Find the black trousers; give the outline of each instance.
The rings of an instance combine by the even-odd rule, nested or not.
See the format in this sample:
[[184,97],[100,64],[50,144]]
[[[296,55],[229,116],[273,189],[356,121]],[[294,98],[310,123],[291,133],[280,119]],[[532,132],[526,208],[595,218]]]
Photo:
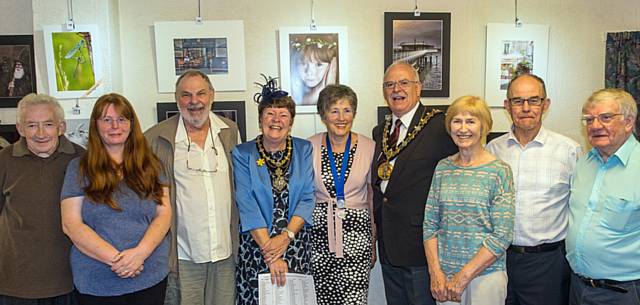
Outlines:
[[78,303],[81,305],[164,305],[165,294],[167,282],[167,277],[159,283],[149,288],[138,291],[132,293],[119,296],[106,297],[96,296],[78,293]]
[[517,253],[510,250],[507,251],[507,269],[508,279],[507,296],[505,304],[510,305],[567,305],[568,301],[570,277],[570,268],[565,256],[565,250],[564,245],[554,250],[548,252],[532,253]]
[[19,298],[8,296],[0,295],[0,305],[76,305],[75,293],[73,292],[67,294],[54,297],[35,299],[29,299]]
[[640,282],[638,281],[616,285],[627,290],[627,293],[623,293],[599,287],[592,287],[586,284],[575,275],[572,273],[571,278],[570,301],[570,305],[640,305]]
[[387,304],[392,305],[436,305],[435,301],[432,296],[430,290],[430,280],[427,266],[396,266],[385,263],[381,263],[383,279]]

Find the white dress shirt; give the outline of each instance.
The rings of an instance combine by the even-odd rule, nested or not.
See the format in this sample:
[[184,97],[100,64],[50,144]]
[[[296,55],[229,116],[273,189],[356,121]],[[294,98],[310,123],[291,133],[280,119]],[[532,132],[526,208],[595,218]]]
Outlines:
[[516,207],[514,237],[513,245],[521,246],[532,246],[560,241],[564,239],[566,235],[568,220],[568,207],[571,177],[578,157],[582,154],[582,149],[578,143],[567,137],[541,127],[535,139],[524,146],[520,144],[512,131],[493,140],[486,146],[487,150],[510,165],[512,169],[516,191]]
[[[188,152],[188,136],[181,116],[175,138],[174,169],[176,188],[176,201],[178,258],[198,263],[213,262],[228,258],[232,253],[232,247],[230,229],[230,218],[232,199],[231,192],[229,164],[222,144],[218,134],[221,129],[230,128],[226,123],[210,112],[211,133],[207,133],[204,147],[202,148],[192,141],[189,154]],[[189,164],[192,169],[187,167],[187,156],[189,160]],[[207,171],[194,171],[193,169],[202,169]],[[210,143],[212,136],[214,143]]]
[[[400,126],[400,132],[398,137],[398,141],[395,144],[401,143],[404,139],[408,133],[408,129],[415,114],[418,108],[419,104],[418,102],[409,112],[405,113],[402,117],[398,118],[395,114],[392,115],[391,130],[388,132],[393,133],[393,129],[395,125],[396,120],[400,119],[402,123]],[[380,184],[381,190],[384,193],[388,184],[388,180],[382,180]],[[392,165],[395,165],[395,158],[388,162]]]

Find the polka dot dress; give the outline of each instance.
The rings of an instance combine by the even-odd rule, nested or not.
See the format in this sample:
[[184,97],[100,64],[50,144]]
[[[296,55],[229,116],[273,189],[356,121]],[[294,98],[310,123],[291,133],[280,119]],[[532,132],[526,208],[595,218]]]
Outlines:
[[[259,296],[258,285],[258,274],[265,273],[269,273],[269,269],[264,260],[259,246],[253,239],[249,233],[240,234],[240,247],[238,255],[238,264],[236,270],[236,305],[258,305]],[[288,263],[289,272],[293,273],[310,274],[311,262],[311,235],[304,226],[298,233],[287,249],[284,255],[284,260]],[[287,227],[288,223],[289,201],[289,193],[288,184],[291,178],[289,167],[284,177],[287,185],[281,192],[273,188],[274,209],[273,211],[272,228],[270,234],[270,238],[282,233],[282,229]],[[272,159],[281,160],[284,155],[284,151],[270,153]],[[275,169],[269,168],[272,185],[276,177],[274,174]]]
[[[335,253],[329,252],[327,222],[327,203],[317,203],[313,215],[312,238],[313,245],[312,270],[318,303],[319,305],[330,304],[347,304],[352,305],[367,304],[372,243],[370,216],[369,211],[365,209],[346,209],[346,216],[343,223],[344,258],[336,258]],[[322,179],[325,186],[334,199],[336,195],[327,150],[322,145]],[[348,179],[356,148],[355,146],[350,150],[347,170],[344,176]],[[343,153],[333,153],[338,168],[343,160]],[[364,175],[367,173],[352,173],[356,175]],[[333,205],[334,213],[336,209]]]

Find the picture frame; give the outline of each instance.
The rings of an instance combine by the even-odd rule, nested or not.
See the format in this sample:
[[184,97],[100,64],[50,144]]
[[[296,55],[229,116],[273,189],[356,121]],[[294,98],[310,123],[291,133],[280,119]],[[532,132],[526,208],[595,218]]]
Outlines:
[[0,136],[1,136],[10,143],[14,143],[20,139],[20,135],[15,124],[9,124],[7,125],[0,125]]
[[287,91],[296,103],[296,113],[316,113],[317,95],[328,84],[348,84],[349,80],[348,69],[349,65],[348,50],[348,36],[347,27],[341,26],[327,26],[312,30],[308,27],[279,27],[280,85],[283,91]]
[[[242,142],[246,142],[246,120],[245,105],[244,101],[215,101],[212,105],[212,112],[232,120],[237,124],[241,136]],[[179,112],[176,102],[159,102],[156,104],[157,114],[157,121],[160,122],[180,113]]]
[[418,71],[422,85],[421,97],[450,97],[450,51],[451,29],[451,13],[434,13],[422,12],[417,17],[414,13],[398,12],[384,12],[384,69],[396,61],[406,61],[415,67]]
[[162,93],[171,93],[175,91],[175,83],[178,77],[187,69],[197,69],[208,75],[216,91],[246,91],[246,79],[244,37],[244,24],[242,20],[229,20],[227,21],[205,21],[200,24],[193,22],[154,22],[157,79],[158,91]]
[[34,49],[33,35],[0,35],[0,108],[11,108],[16,107],[21,98],[30,93],[36,92],[36,81]]
[[94,98],[103,94],[106,90],[104,68],[105,68],[103,42],[99,29],[97,25],[76,25],[74,31],[68,31],[61,25],[48,25],[43,27],[43,31],[48,83],[50,95],[61,99],[84,98]]
[[485,89],[485,99],[488,105],[494,107],[503,107],[503,102],[506,98],[507,86],[511,79],[519,73],[532,73],[546,80],[548,57],[549,29],[548,25],[524,24],[518,27],[512,23],[488,23],[487,27],[486,50]]

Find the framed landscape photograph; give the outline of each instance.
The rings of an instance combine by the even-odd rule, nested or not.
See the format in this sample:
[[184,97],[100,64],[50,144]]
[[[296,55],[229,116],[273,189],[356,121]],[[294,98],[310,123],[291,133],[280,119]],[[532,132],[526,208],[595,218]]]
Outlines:
[[315,113],[318,96],[319,92],[329,84],[348,84],[347,27],[319,27],[313,31],[307,27],[281,27],[279,31],[280,78],[282,90],[288,91],[297,104],[296,111],[300,113]]
[[103,76],[103,51],[97,25],[77,25],[74,31],[63,30],[61,25],[43,26],[44,42],[49,90],[49,94],[58,98],[68,98],[97,97],[104,93]]
[[201,24],[193,22],[154,22],[156,53],[156,63],[159,92],[174,92],[176,79],[185,71],[189,69],[196,69],[208,75],[216,90],[217,91],[242,91],[246,89],[245,57],[244,46],[244,26],[242,20],[233,20],[229,21],[206,21]]
[[451,13],[422,13],[417,17],[413,13],[385,12],[384,19],[385,24],[384,43],[384,70],[393,63],[399,61],[409,62],[418,71],[422,87],[421,97],[448,97],[449,93],[451,17]]
[[[212,112],[218,115],[234,121],[238,126],[242,141],[246,142],[246,118],[244,101],[215,101],[212,105]],[[160,102],[155,105],[157,105],[157,121],[160,122],[180,113],[175,102]]]
[[0,38],[0,108],[7,108],[16,107],[19,100],[24,96],[30,93],[36,92],[36,80],[34,56],[33,35],[2,35]]
[[521,73],[532,73],[544,79],[546,78],[547,70],[549,29],[548,25],[525,24],[517,28],[513,23],[487,23],[486,56],[485,95],[485,99],[489,106],[502,107],[507,91],[507,87],[511,79]]

